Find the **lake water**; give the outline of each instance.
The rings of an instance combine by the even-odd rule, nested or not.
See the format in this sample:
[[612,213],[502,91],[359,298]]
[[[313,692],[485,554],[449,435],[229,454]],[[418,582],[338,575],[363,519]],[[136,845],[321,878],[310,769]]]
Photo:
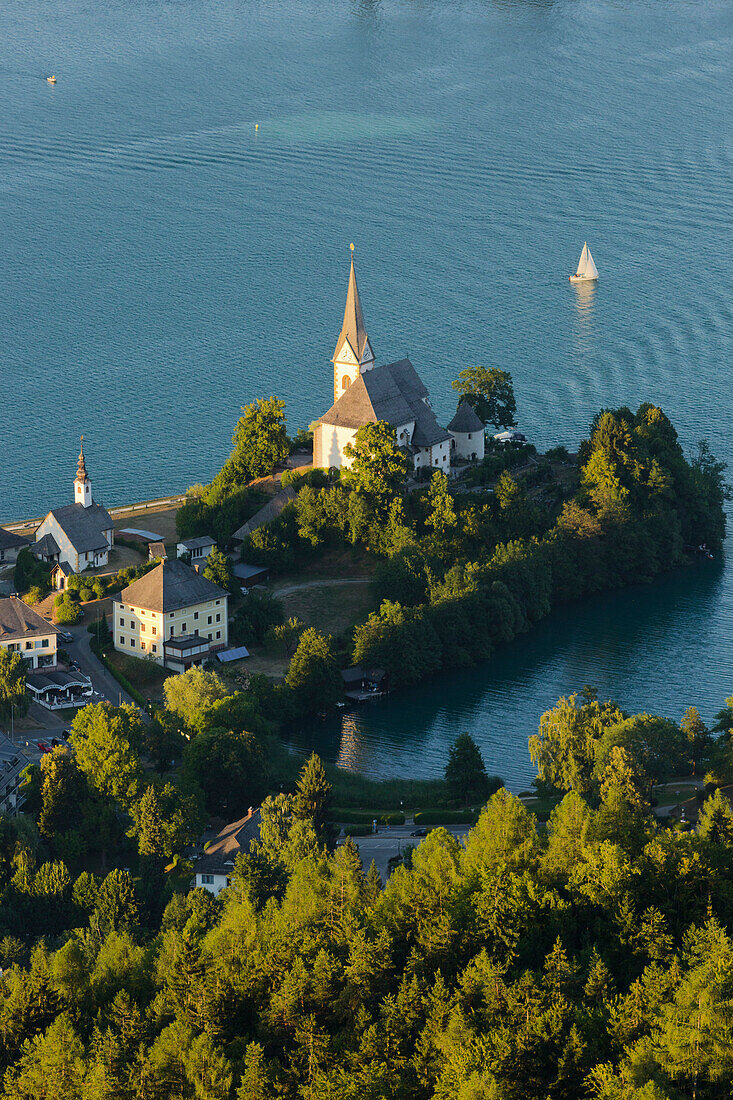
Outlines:
[[[291,431],[308,424],[332,402],[330,358],[341,323],[350,241],[355,240],[362,304],[378,362],[410,354],[444,420],[454,411],[450,382],[464,365],[477,362],[508,368],[514,376],[521,425],[538,444],[576,444],[596,408],[651,399],[670,413],[687,448],[706,435],[718,455],[733,462],[731,358],[733,11],[728,0],[605,2],[586,0],[130,0],[117,2],[6,0],[0,8],[0,439],[5,464],[0,486],[0,518],[22,518],[68,500],[82,431],[96,495],[111,504],[177,490],[211,477],[226,455],[239,406],[273,391],[286,400]],[[326,735],[330,757],[380,773],[436,774],[455,731],[468,727],[479,737],[490,767],[521,783],[530,772],[524,745],[540,711],[560,693],[589,681],[627,703],[673,712],[694,701],[708,714],[733,690],[730,643],[733,576],[716,564],[649,589],[562,612],[489,665],[344,720],[344,730]],[[578,292],[566,282],[587,237],[602,276],[596,288]]]

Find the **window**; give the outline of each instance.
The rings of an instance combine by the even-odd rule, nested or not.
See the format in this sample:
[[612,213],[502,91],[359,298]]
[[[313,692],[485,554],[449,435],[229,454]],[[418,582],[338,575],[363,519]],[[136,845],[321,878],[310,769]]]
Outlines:
[[125,623],[125,621],[123,617],[120,617],[119,622],[120,627],[124,627]]
[[124,636],[120,636],[119,640],[121,645],[123,645],[125,644],[125,640]]
[[201,874],[201,880],[202,884],[213,885],[214,879],[213,875],[209,874]]
[[208,633],[207,637],[209,641],[211,641],[213,637],[212,633]]
[[140,645],[141,650],[145,651],[146,645],[144,641],[141,641],[141,647]]
[[157,627],[153,626],[152,629],[152,634],[155,635],[157,634]]
[[216,638],[219,639],[220,639],[221,635],[221,631],[217,631],[216,634]]
[[185,621],[182,625],[181,630],[182,628],[182,633],[186,634],[187,624]]
[[215,602],[216,606],[220,605],[220,599],[217,599]]
[[31,641],[26,641],[25,644],[25,649],[28,650],[33,648],[35,644]]
[[172,637],[174,633],[174,627],[172,624],[170,627],[170,637]]
[[207,625],[211,625],[212,623],[212,617],[210,614],[207,619]]
[[130,640],[130,646],[133,648],[135,648],[136,644],[135,640],[136,639],[132,638]]
[[198,620],[199,616],[199,612],[197,610],[193,615],[194,620]]
[[156,644],[152,644],[151,649],[153,653],[157,653],[157,646]]
[[216,621],[217,623],[221,621],[221,615],[222,614],[218,613],[216,615]]

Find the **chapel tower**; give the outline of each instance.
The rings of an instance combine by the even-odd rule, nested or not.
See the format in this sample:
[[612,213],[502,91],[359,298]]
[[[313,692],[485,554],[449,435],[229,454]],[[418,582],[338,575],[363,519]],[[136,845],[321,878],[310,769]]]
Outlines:
[[360,374],[373,368],[375,364],[374,355],[366,331],[357,287],[354,264],[354,243],[350,244],[351,260],[346,306],[342,328],[332,360],[334,367],[334,403],[341,397],[348,387]]
[[83,451],[83,434],[81,437],[81,447],[78,462],[78,466],[74,483],[74,499],[75,503],[80,504],[85,508],[90,507],[93,503],[91,487],[91,482],[86,469]]

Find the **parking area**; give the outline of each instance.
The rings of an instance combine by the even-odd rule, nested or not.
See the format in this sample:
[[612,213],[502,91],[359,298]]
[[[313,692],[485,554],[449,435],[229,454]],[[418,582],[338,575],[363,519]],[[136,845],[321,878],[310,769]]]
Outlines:
[[[368,870],[373,859],[384,884],[387,880],[390,868],[389,860],[393,857],[399,857],[407,845],[418,847],[426,837],[414,837],[410,835],[416,828],[409,822],[404,826],[381,826],[379,833],[364,837],[353,838],[355,844],[358,848],[365,874]],[[470,830],[468,825],[441,826],[458,838],[466,834]],[[340,838],[339,844],[343,843],[344,838]]]

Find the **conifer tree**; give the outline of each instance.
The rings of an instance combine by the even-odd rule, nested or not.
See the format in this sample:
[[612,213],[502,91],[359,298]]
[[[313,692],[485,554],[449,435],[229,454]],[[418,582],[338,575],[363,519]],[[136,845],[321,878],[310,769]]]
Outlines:
[[328,780],[320,757],[314,751],[300,771],[293,803],[293,812],[296,817],[310,821],[318,836],[325,840],[327,835],[326,826],[332,799],[332,787]]

